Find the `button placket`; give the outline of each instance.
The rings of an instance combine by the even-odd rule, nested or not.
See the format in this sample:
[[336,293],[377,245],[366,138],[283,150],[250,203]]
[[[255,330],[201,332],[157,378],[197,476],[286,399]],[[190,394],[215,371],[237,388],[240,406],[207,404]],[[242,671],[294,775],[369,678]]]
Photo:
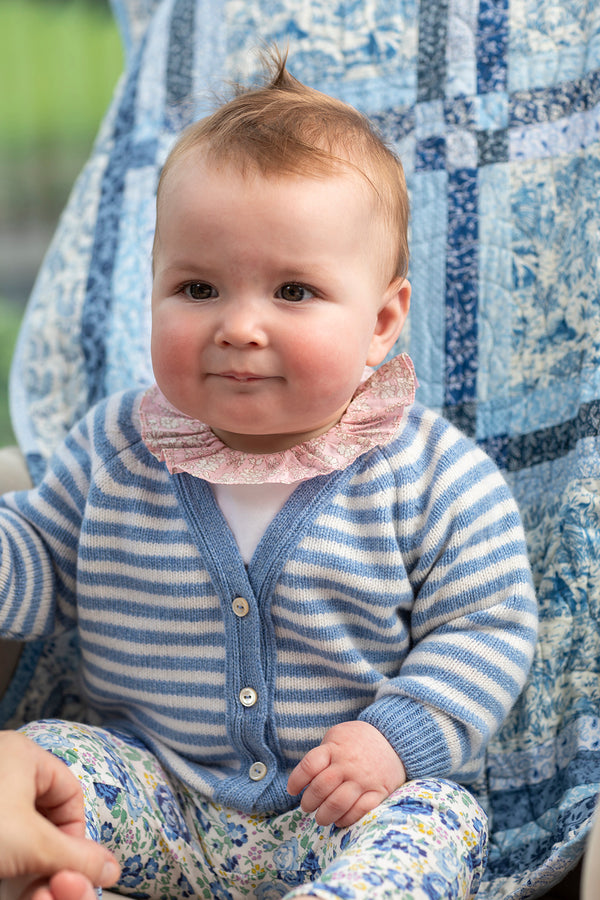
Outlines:
[[239,751],[247,760],[246,778],[256,785],[255,791],[263,791],[258,783],[270,781],[273,770],[270,750],[265,745],[264,719],[266,712],[265,704],[260,703],[261,692],[265,689],[261,664],[262,648],[262,625],[252,596],[248,598],[237,593],[229,598],[230,621],[236,635],[237,651],[231,655],[230,682],[238,708],[238,713],[234,717],[234,739]]

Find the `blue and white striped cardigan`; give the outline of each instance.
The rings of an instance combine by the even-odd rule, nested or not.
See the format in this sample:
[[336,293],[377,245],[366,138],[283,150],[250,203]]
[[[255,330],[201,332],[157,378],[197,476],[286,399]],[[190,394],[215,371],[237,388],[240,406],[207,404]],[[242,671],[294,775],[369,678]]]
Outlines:
[[[283,811],[298,802],[285,792],[289,770],[337,722],[359,718],[376,726],[397,750],[410,776],[450,776],[467,782],[479,774],[487,741],[501,723],[526,680],[536,636],[536,610],[520,519],[505,483],[490,460],[437,415],[416,404],[407,412],[401,434],[389,445],[366,454],[343,470],[302,483],[272,522],[246,569],[208,483],[185,474],[170,475],[141,442],[139,427],[140,392],[129,391],[102,401],[69,435],[37,490],[4,496],[0,504],[0,635],[30,639],[75,626],[79,631],[82,679],[92,721],[117,725],[142,738],[170,770],[203,795],[229,807],[260,812]],[[240,702],[247,687],[257,693],[253,706]]]

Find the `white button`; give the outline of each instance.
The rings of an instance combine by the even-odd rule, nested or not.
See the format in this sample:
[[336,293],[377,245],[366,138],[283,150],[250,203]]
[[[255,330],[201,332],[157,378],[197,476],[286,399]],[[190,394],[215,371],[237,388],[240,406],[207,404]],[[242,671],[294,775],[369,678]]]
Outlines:
[[246,687],[241,690],[239,695],[240,701],[244,707],[251,707],[255,705],[257,701],[258,697],[257,693],[252,687]]
[[236,597],[232,603],[232,607],[235,615],[239,617],[243,617],[247,615],[249,611],[249,605],[246,599],[242,597]]
[[252,764],[249,770],[249,776],[251,780],[256,781],[260,781],[266,776],[267,772],[267,766],[261,762],[257,762]]

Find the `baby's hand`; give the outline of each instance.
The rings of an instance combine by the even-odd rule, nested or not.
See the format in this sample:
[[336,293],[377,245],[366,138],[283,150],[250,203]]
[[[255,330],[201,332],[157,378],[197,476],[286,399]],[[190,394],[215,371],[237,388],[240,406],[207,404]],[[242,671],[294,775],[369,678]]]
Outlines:
[[288,792],[294,796],[306,788],[300,805],[304,812],[316,812],[316,820],[319,825],[329,825],[333,823],[340,827],[350,826],[385,799],[406,781],[405,769],[397,754],[383,735],[373,726],[366,722],[352,721],[336,725],[327,732],[321,744],[307,753],[290,775],[288,782]]

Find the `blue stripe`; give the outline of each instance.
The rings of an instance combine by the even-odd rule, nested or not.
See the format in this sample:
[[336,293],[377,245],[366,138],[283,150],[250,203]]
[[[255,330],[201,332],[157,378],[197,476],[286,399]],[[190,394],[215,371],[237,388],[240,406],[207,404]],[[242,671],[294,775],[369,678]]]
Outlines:
[[[451,642],[445,643],[438,641],[434,643],[428,641],[420,646],[419,652],[424,658],[419,660],[418,664],[414,665],[408,660],[403,669],[408,674],[422,674],[424,666],[428,672],[438,672],[440,683],[447,683],[450,687],[455,686],[469,695],[475,696],[478,690],[472,681],[467,681],[464,677],[460,677],[455,680],[455,672],[450,673],[442,664],[448,657],[448,653],[452,646]],[[511,675],[501,666],[491,663],[489,656],[472,654],[469,660],[469,665],[489,678],[494,680],[495,685],[505,690],[511,697],[515,698],[520,690],[519,685]],[[488,694],[489,703],[487,708],[496,710],[496,715],[503,719],[502,704],[498,703],[494,705],[494,697]],[[436,657],[440,657],[440,666],[431,662]],[[482,650],[489,649],[482,645]],[[448,634],[452,636],[450,629]]]
[[[158,584],[142,579],[127,579],[123,576],[110,577],[103,572],[101,578],[99,573],[81,573],[78,589],[78,600],[83,609],[82,614],[86,608],[102,610],[115,613],[119,610],[131,617],[144,617],[153,615],[158,618],[177,619],[184,622],[188,619],[193,622],[202,620],[204,611],[200,604],[189,610],[177,606],[171,608],[151,603],[133,602],[126,592],[128,588],[150,596],[162,598],[165,602],[173,598],[168,584]],[[204,584],[191,584],[185,587],[189,601],[194,602],[214,595],[214,590]],[[98,596],[98,588],[104,591],[109,587],[117,588],[117,597],[112,591],[106,599]],[[89,593],[84,589],[84,585],[94,588]],[[182,598],[177,598],[180,605]]]
[[476,56],[477,60],[477,95],[484,95],[489,93],[505,91],[507,87],[507,53],[509,37],[508,0],[480,0],[478,16]]
[[[320,686],[316,684],[306,688],[297,678],[298,672],[296,663],[286,663],[282,660],[280,670],[281,676],[297,679],[297,685],[290,700],[278,699],[279,704],[284,707],[293,706],[298,702],[302,704],[307,700],[317,703],[331,700],[331,692],[328,686]],[[375,692],[385,679],[381,675],[376,678],[369,672],[363,683],[358,685],[350,672],[345,679],[343,672],[338,671],[338,689],[347,697],[373,698]],[[321,667],[307,663],[307,671],[318,675]],[[325,673],[330,677],[330,669],[324,669],[321,675]],[[296,700],[300,697],[306,700]]]
[[444,99],[446,86],[446,53],[448,6],[448,0],[421,0],[419,7],[419,27],[417,73],[417,102],[426,102],[439,99]]
[[478,254],[477,250],[478,230],[477,169],[459,169],[448,173],[448,231],[446,297],[446,365],[445,410],[457,404],[477,400],[478,340]]
[[[164,741],[175,741],[183,743],[190,743],[189,734],[185,726],[189,723],[195,724],[204,722],[208,724],[214,722],[215,714],[199,707],[193,714],[178,718],[183,728],[179,729],[160,726],[164,731],[163,735]],[[139,736],[145,744],[151,746],[154,742],[148,739],[148,732],[156,731],[156,722],[151,713],[147,712],[143,707],[136,707],[134,713],[136,721],[129,721],[123,722],[122,726],[127,733]],[[199,761],[208,758],[207,762],[215,762],[214,757],[210,752],[211,748],[226,743],[226,735],[213,734],[208,730],[202,737],[196,736],[194,740],[194,748],[192,752]],[[151,711],[161,715],[174,716],[183,711],[170,706],[162,708],[157,706],[151,707]],[[222,757],[219,752],[218,764],[225,767],[229,761],[234,762],[237,758],[235,753],[229,753],[225,750]],[[104,707],[109,711],[115,709],[115,702],[108,697],[104,702]],[[189,765],[194,765],[193,761],[183,760],[184,771]],[[100,699],[99,706],[103,703]],[[205,778],[207,773],[202,773]]]
[[[299,658],[303,658],[303,667],[315,675],[331,677],[333,666],[345,665],[349,667],[367,662],[371,666],[384,666],[389,665],[390,650],[394,652],[400,661],[407,651],[409,642],[398,639],[384,643],[379,634],[375,637],[380,647],[376,649],[365,649],[360,644],[365,638],[365,634],[357,634],[357,647],[349,640],[345,649],[326,647],[318,651],[322,661],[322,665],[308,659],[309,652],[305,639],[314,641],[318,639],[325,641],[325,635],[317,629],[306,628],[298,635],[298,639],[288,638],[280,638],[281,652],[296,653]],[[355,676],[356,684],[370,683],[373,679],[372,672],[361,673],[357,672]],[[349,630],[347,626],[335,633],[335,629],[328,629],[328,635],[340,641],[348,634]],[[277,624],[281,625],[281,620],[277,618]],[[343,668],[338,674],[345,674]]]
[[[32,635],[34,624],[39,612],[37,598],[44,595],[44,589],[47,578],[44,574],[43,566],[37,555],[37,548],[28,531],[17,518],[9,513],[9,529],[5,533],[5,539],[13,551],[7,555],[12,556],[12,576],[2,587],[0,597],[6,598],[17,588],[9,609],[5,609],[6,599],[0,605],[3,622],[2,631],[17,637]],[[32,579],[30,588],[34,601],[27,610],[22,625],[17,632],[12,631],[15,619],[23,610],[23,596],[18,588],[19,584]],[[47,614],[35,633],[36,637],[51,634],[56,607],[50,603]],[[13,537],[12,530],[20,537],[17,543]]]
[[131,66],[116,118],[113,134],[113,149],[108,160],[102,180],[96,222],[94,242],[90,260],[84,304],[81,315],[81,348],[84,361],[88,394],[87,409],[106,396],[106,336],[110,329],[112,298],[112,278],[120,237],[119,225],[128,170],[137,166],[155,164],[157,145],[156,140],[135,143],[134,138],[136,96],[145,40],[138,49],[135,63]]
[[[325,553],[320,557],[319,568],[324,571],[317,576],[307,572],[304,577],[313,584],[319,586],[322,590],[333,591],[338,590],[345,594],[352,593],[352,587],[323,570],[332,569],[346,576],[350,575],[362,580],[366,585],[372,579],[390,580],[389,587],[385,594],[389,597],[396,595],[395,587],[392,579],[397,578],[399,565],[397,559],[387,563],[374,561],[361,563],[356,559],[347,559],[333,550]],[[310,549],[299,548],[298,552],[295,558],[298,563],[315,564]],[[290,573],[282,572],[281,583],[294,587],[294,576]],[[364,548],[367,544],[374,545],[369,541],[355,541],[354,545],[358,548]],[[343,535],[338,535],[338,541],[343,539]],[[398,557],[397,544],[396,546],[396,557]],[[385,552],[385,546],[381,550]]]
[[[133,536],[120,522],[120,529],[115,533],[124,537],[124,531],[127,532],[127,542],[124,541],[121,548],[115,547],[110,550],[112,564],[127,564],[139,568],[141,578],[145,577],[144,572],[152,568],[152,578],[157,578],[156,572],[178,574],[185,571],[188,576],[206,570],[200,557],[195,554],[188,535],[178,541],[174,539],[173,532],[167,532],[170,539],[170,545],[179,544],[182,556],[176,561],[163,555],[152,554],[143,552],[148,546],[150,540],[146,535],[144,528],[144,536]],[[86,564],[95,561],[104,561],[106,557],[106,549],[96,544],[87,547],[83,558]],[[185,590],[190,583],[186,581],[181,590]],[[182,554],[187,550],[192,553],[188,556]],[[139,552],[135,549],[136,543],[140,548]]]
[[[150,667],[175,673],[188,672],[198,665],[199,657],[199,646],[197,641],[195,653],[188,656],[182,655],[169,655],[172,646],[181,647],[175,640],[164,639],[164,652],[154,654],[143,652],[137,653],[127,652],[93,643],[88,640],[81,640],[81,650],[87,650],[96,657],[107,662],[118,663],[124,667],[124,671],[131,668],[138,667],[144,668]],[[209,695],[215,697],[222,696],[222,687],[218,684],[211,686],[203,681],[201,691],[203,696]],[[152,674],[147,674],[140,678],[140,682],[152,683],[153,687],[159,687],[164,682],[158,679]],[[223,673],[223,664],[216,666],[205,665],[202,670],[207,674],[212,672]],[[97,669],[109,677],[113,672],[113,668],[96,663]],[[109,680],[121,683],[121,675]]]
[[[19,500],[18,509],[25,518],[34,517],[40,530],[52,534],[53,542],[56,548],[60,544],[60,550],[55,548],[54,552],[60,561],[61,566],[66,566],[73,574],[75,570],[74,567],[78,537],[77,533],[74,534],[58,523],[56,519],[50,514],[43,513],[29,502],[27,493],[18,495]],[[40,492],[44,501],[48,492],[45,485]],[[34,544],[30,542],[34,558],[38,555]],[[48,551],[50,556],[50,547]]]
[[[388,633],[387,637],[377,629],[395,628],[398,619],[397,610],[403,599],[412,605],[413,595],[404,589],[402,592],[392,589],[387,596],[387,604],[390,614],[384,617],[381,612],[369,611],[364,603],[353,602],[353,588],[339,585],[334,582],[327,582],[322,579],[307,579],[307,584],[314,590],[317,583],[319,588],[315,592],[326,596],[327,607],[332,611],[337,610],[349,619],[354,615],[361,619],[356,633],[358,637],[368,634],[376,634],[378,639],[393,646],[399,638]],[[285,611],[297,612],[297,601],[293,598],[287,601],[278,593],[278,602],[284,611],[280,615],[274,612],[274,619],[279,622],[286,623]],[[372,591],[373,605],[381,602],[381,593]],[[297,584],[297,578],[286,582],[291,589]],[[310,609],[305,612],[307,626],[310,622]],[[314,612],[314,618],[318,620],[321,612]],[[351,625],[347,624],[348,633],[352,632]],[[287,584],[283,577],[281,584]],[[374,625],[373,629],[368,628],[369,624]],[[293,628],[299,629],[295,622]]]
[[[494,812],[494,831],[498,833],[521,827],[524,821],[535,821],[541,819],[553,809],[560,815],[558,811],[559,805],[570,789],[583,785],[600,784],[600,751],[582,750],[565,767],[559,768],[554,776],[548,779],[520,786],[516,790],[493,791],[489,794]],[[594,796],[583,803],[583,809],[590,813],[594,804]],[[548,837],[555,841],[555,834],[563,832],[553,828]],[[571,825],[574,826],[579,814],[573,809],[573,819]],[[561,815],[570,814],[570,810],[564,810]],[[530,764],[535,768],[535,762],[531,759]]]
[[565,456],[575,449],[580,440],[600,434],[600,400],[595,400],[580,405],[576,415],[570,420],[532,432],[514,436],[500,435],[482,440],[480,444],[482,448],[495,462],[503,470],[514,472],[533,467]]
[[[160,631],[152,628],[136,627],[125,628],[120,623],[100,622],[88,618],[83,610],[80,620],[85,626],[86,635],[100,634],[106,637],[121,640],[125,640],[131,645],[159,644],[165,640],[165,632],[163,627]],[[198,647],[198,636],[196,632],[181,629],[175,632],[171,632],[171,636],[178,635],[178,647],[183,649],[187,646]],[[196,610],[190,609],[178,609],[176,625],[180,626],[187,623],[196,625],[199,621]],[[148,607],[138,615],[141,619],[147,619],[151,613],[157,611],[155,607]],[[209,670],[218,669],[220,660],[208,660],[205,664]],[[221,621],[215,609],[213,618],[206,610],[206,621]],[[137,614],[134,608],[127,613],[135,618]],[[204,643],[207,643],[208,632],[202,634]],[[218,644],[217,640],[213,640],[209,643]],[[218,637],[218,633],[214,632],[213,637]]]
[[[465,571],[465,567],[458,567],[449,572],[447,576],[431,581],[426,581],[419,593],[419,601],[427,601],[432,597],[437,597],[443,588],[444,595],[436,601],[427,603],[426,607],[421,614],[415,613],[412,619],[414,626],[423,626],[431,616],[451,616],[456,608],[459,598],[466,602],[483,591],[490,600],[496,599],[498,604],[506,602],[505,596],[512,587],[512,592],[519,593],[519,587],[526,587],[528,571],[524,569],[508,574],[502,571],[496,578],[490,578],[485,568]],[[479,572],[478,584],[467,589],[461,587],[466,575],[472,575]],[[493,621],[498,628],[510,628],[510,623],[505,623],[499,614]],[[478,611],[463,614],[473,625],[477,621]],[[498,568],[498,559],[494,556],[495,568]],[[507,560],[512,558],[507,556]]]
[[[108,697],[117,696],[121,688],[126,687],[139,692],[129,700],[135,708],[143,707],[171,717],[180,718],[184,721],[197,718],[203,720],[215,715],[214,711],[203,713],[202,707],[189,706],[190,696],[182,691],[182,684],[180,680],[169,682],[158,679],[150,673],[146,679],[131,676],[121,669],[117,674],[111,669],[104,668],[86,658],[85,671],[95,676],[105,684],[106,689],[90,684],[90,688],[96,695]],[[189,690],[193,697],[222,697],[222,691],[219,685],[213,686],[202,682],[189,685]],[[181,701],[181,706],[162,704],[154,700],[154,694],[178,697]],[[152,691],[152,693],[145,693],[144,687]]]
[[167,63],[166,74],[166,112],[176,108],[189,99],[192,92],[195,50],[194,41],[196,36],[195,31],[195,18],[196,0],[175,0],[170,20],[168,47],[166,54]]
[[[483,690],[480,685],[476,685],[470,680],[454,672],[450,673],[445,665],[427,665],[427,675],[435,680],[435,685],[427,686],[420,680],[424,672],[418,665],[409,664],[406,669],[405,680],[403,680],[403,693],[430,706],[443,708],[445,704],[444,698],[446,685],[451,691],[455,689],[464,695],[464,701],[453,699],[454,715],[457,721],[469,723],[481,738],[489,737],[491,725],[485,718],[486,714],[492,714],[496,725],[500,724],[505,716],[505,705],[491,693]],[[471,700],[479,700],[481,711],[476,712]]]
[[577,113],[588,112],[600,103],[600,70],[596,70],[579,79],[547,87],[515,91],[510,95],[509,106],[510,126],[520,129],[527,125],[532,125],[547,122],[554,122]]

